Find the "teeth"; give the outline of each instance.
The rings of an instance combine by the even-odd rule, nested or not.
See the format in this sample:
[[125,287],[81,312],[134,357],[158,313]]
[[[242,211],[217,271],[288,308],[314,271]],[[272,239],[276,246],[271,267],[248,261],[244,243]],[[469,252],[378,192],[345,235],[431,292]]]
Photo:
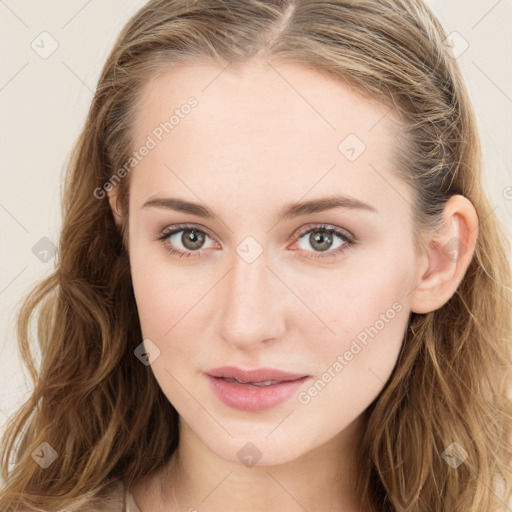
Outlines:
[[280,382],[281,381],[274,380],[270,380],[268,381],[253,383],[252,383],[253,385],[262,386],[266,386],[275,384]]
[[258,386],[267,386],[279,383],[281,381],[275,380],[271,380],[260,382],[248,382],[240,381],[236,379],[228,378],[223,378],[226,380],[230,382],[236,382],[242,384],[250,384]]

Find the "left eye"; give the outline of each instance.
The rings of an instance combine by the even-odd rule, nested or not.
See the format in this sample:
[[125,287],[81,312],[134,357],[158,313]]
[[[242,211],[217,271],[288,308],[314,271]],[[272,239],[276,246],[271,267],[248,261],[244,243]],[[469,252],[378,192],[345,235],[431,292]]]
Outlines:
[[[299,248],[306,251],[308,248],[304,247],[304,243],[315,249],[312,255],[307,257],[314,258],[319,258],[332,257],[336,256],[355,243],[354,238],[347,232],[338,228],[323,225],[315,226],[305,231],[300,232],[298,242]],[[337,245],[333,246],[333,241],[336,236],[340,241]],[[304,238],[303,245],[299,244],[302,238]],[[306,239],[306,235],[309,235]]]
[[[333,257],[344,251],[346,248],[355,243],[353,236],[347,232],[338,228],[322,225],[318,225],[302,231],[295,236],[300,249],[313,254],[306,257],[313,258],[318,258]],[[158,238],[162,242],[169,253],[182,257],[196,256],[203,249],[206,238],[211,238],[206,232],[196,227],[187,225],[179,225],[174,227],[164,229]],[[341,241],[336,245],[332,246],[334,238],[338,238]],[[308,244],[315,250],[309,251],[307,247],[304,247],[304,243]],[[210,247],[220,247],[220,245],[212,241]],[[305,238],[306,234],[310,237]]]

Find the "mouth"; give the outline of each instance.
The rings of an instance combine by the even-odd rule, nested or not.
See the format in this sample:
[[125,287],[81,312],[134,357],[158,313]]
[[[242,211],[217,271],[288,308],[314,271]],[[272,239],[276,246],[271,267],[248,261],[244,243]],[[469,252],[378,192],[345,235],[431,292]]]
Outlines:
[[272,368],[262,368],[250,370],[229,366],[214,368],[206,373],[212,377],[235,381],[242,384],[267,385],[272,385],[277,383],[294,381],[308,376],[308,375],[296,373],[292,373]]
[[220,379],[237,384],[246,386],[248,385],[258,387],[263,387],[282,383],[283,382],[292,382],[294,381],[289,381],[271,380],[260,382],[249,382],[241,381],[232,378],[214,377],[215,378]]
[[279,405],[286,401],[299,391],[303,384],[312,377],[308,375],[295,374],[273,369],[243,370],[232,367],[224,367],[210,371],[206,374],[212,391],[222,403],[232,408],[245,411],[256,412],[262,411]]

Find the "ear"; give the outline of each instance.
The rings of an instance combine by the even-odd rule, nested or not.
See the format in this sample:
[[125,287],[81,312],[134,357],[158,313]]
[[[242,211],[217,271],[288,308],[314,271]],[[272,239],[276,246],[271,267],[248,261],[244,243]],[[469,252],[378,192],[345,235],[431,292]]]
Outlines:
[[120,213],[117,207],[117,193],[116,189],[110,189],[107,193],[114,220],[117,227],[120,228],[122,223],[122,218]]
[[448,200],[445,206],[441,227],[429,236],[427,252],[423,260],[424,264],[419,266],[417,280],[420,284],[412,291],[411,310],[416,313],[423,314],[440,308],[453,296],[462,280],[473,257],[478,235],[478,218],[475,208],[468,199],[460,195],[455,195]]

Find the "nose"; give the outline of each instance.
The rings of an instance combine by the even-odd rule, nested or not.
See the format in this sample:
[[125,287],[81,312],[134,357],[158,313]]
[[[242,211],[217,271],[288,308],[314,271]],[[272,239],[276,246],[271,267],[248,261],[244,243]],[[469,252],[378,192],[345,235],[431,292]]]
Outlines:
[[268,262],[264,252],[252,263],[247,262],[237,254],[234,255],[232,269],[222,281],[217,299],[219,304],[217,320],[217,334],[232,346],[239,350],[249,351],[259,346],[262,342],[282,337],[285,331],[286,319],[286,306],[287,300],[286,293],[291,294],[276,276],[276,270],[267,268]]

